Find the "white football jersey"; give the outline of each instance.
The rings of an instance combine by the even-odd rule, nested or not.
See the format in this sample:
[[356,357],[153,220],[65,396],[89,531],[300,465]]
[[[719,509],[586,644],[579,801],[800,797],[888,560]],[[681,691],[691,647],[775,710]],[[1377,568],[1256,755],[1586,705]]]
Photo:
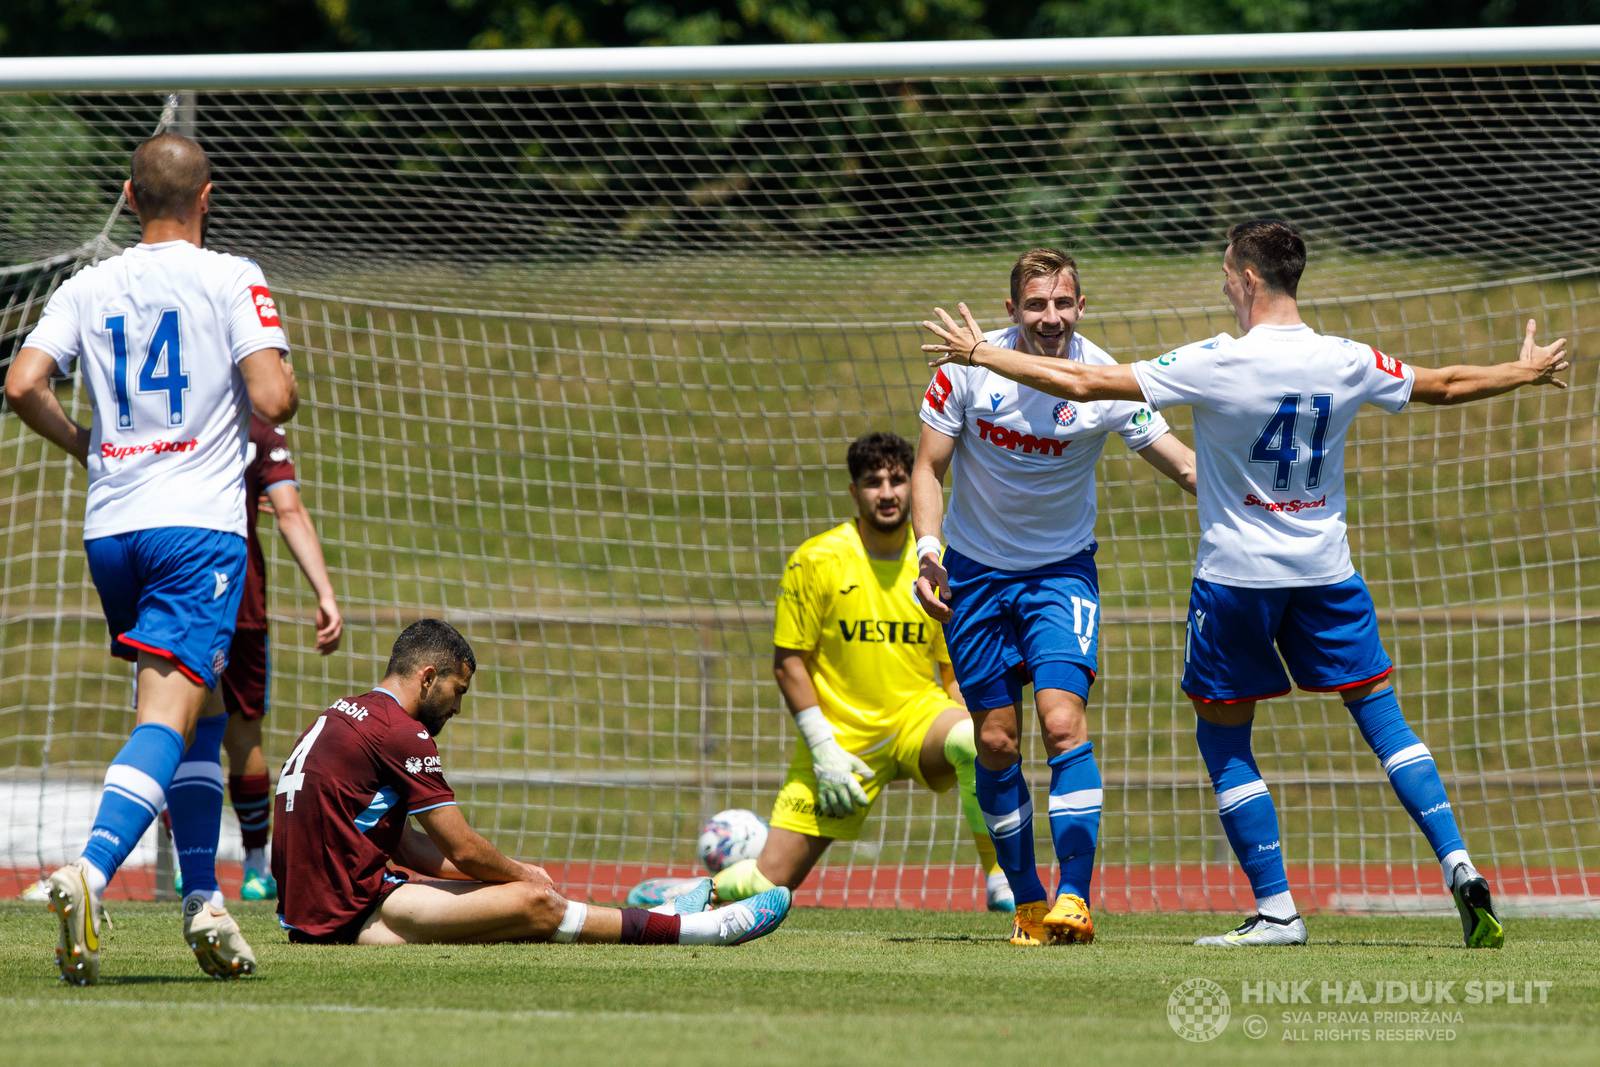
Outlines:
[[1317,333],[1304,324],[1293,326],[1257,326],[1240,339],[1223,334],[1132,365],[1142,392],[1154,409],[1188,404],[1193,408],[1201,537],[1194,577],[1221,584],[1257,588],[1323,585],[1344,581],[1354,573],[1346,535],[1344,446],[1349,427],[1364,402],[1396,414],[1409,403],[1415,371],[1367,344]]
[[[1072,556],[1093,543],[1096,508],[1095,468],[1108,433],[1119,433],[1130,448],[1140,451],[1167,433],[1167,423],[1144,404],[1125,401],[1071,402],[1021,385],[982,368],[951,364],[939,367],[924,397],[919,416],[926,425],[955,439],[950,502],[943,530],[948,544],[971,559],[1000,570],[1030,570]],[[1091,364],[1115,363],[1101,348],[1074,333],[1065,358]],[[987,332],[986,339],[996,346],[1016,348],[1018,327]]]
[[178,241],[138,245],[76,274],[53,295],[25,345],[47,352],[65,374],[80,360],[93,407],[84,539],[156,527],[183,526],[245,534],[244,473],[250,403],[237,362],[255,351],[273,348],[288,352],[288,343],[261,271],[253,261]]

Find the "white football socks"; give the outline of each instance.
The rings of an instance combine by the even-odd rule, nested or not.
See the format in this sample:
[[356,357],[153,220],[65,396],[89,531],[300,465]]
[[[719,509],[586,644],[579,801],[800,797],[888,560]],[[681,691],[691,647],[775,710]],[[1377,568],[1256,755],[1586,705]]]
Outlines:
[[1297,912],[1290,892],[1286,890],[1281,892],[1264,897],[1257,898],[1256,907],[1258,914],[1269,918],[1281,920],[1289,920],[1296,916]]
[[1465,879],[1478,877],[1479,873],[1473,865],[1468,852],[1464,849],[1456,849],[1446,854],[1440,861],[1447,889],[1453,892],[1456,884],[1455,874],[1457,866],[1464,864],[1467,869],[1461,876]]
[[741,903],[735,903],[720,909],[681,916],[679,943],[686,945],[725,945],[743,933],[753,924],[754,915],[749,908]]

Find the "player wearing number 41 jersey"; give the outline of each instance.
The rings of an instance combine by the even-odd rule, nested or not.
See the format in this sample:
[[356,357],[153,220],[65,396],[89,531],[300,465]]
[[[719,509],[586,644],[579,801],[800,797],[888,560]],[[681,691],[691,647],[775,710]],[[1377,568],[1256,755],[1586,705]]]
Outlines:
[[276,794],[272,866],[279,888],[278,914],[293,943],[383,944],[533,941],[737,945],[775,930],[789,910],[790,891],[782,886],[716,911],[707,911],[712,885],[708,878],[656,909],[594,907],[561,897],[544,869],[507,858],[468,825],[448,784],[435,738],[457,713],[478,668],[474,653],[460,633],[441,620],[423,619],[406,628],[395,641],[383,681],[371,690],[334,702],[300,737],[280,774]]
[[[51,875],[48,891],[59,925],[57,957],[63,979],[82,985],[97,980],[99,962],[98,906],[100,894],[164,804],[170,809],[186,894],[183,907],[185,937],[206,973],[226,979],[251,972],[255,961],[216,888],[215,857],[222,802],[220,747],[226,720],[214,689],[225,665],[245,575],[245,425],[252,409],[274,423],[289,419],[298,405],[294,377],[283,357],[288,347],[273,300],[255,263],[200,248],[212,188],[207,157],[195,141],[162,133],[137,148],[124,194],[143,225],[141,244],[75,275],[53,295],[6,377],[6,398],[27,424],[87,467],[89,476],[84,536],[92,576],[101,598],[115,656],[138,661],[137,725],[107,771],[100,807],[82,857]],[[52,374],[69,372],[79,364],[93,407],[92,429],[69,420],[50,388]]]
[[1196,943],[1220,946],[1305,944],[1306,932],[1289,891],[1273,800],[1253,757],[1250,736],[1256,702],[1288,692],[1290,675],[1305,690],[1338,693],[1402,802],[1433,848],[1461,916],[1468,947],[1499,947],[1505,938],[1485,879],[1472,864],[1430,751],[1407,724],[1390,681],[1393,666],[1381,644],[1373,601],[1351,562],[1344,518],[1344,443],[1349,427],[1363,403],[1398,413],[1410,403],[1457,404],[1540,383],[1563,387],[1565,340],[1539,347],[1529,319],[1518,360],[1493,366],[1412,367],[1368,345],[1317,334],[1300,319],[1295,293],[1307,259],[1304,242],[1293,228],[1278,220],[1253,220],[1232,227],[1223,259],[1224,291],[1244,335],[1224,334],[1127,367],[1066,366],[987,345],[963,305],[961,326],[939,309],[942,324],[925,323],[942,341],[924,346],[937,360],[967,362],[1066,399],[1142,399],[1158,410],[1184,404],[1194,408],[1201,537],[1190,600],[1183,687],[1195,705],[1199,748],[1215,789],[1221,822],[1256,896],[1256,913],[1234,930]]

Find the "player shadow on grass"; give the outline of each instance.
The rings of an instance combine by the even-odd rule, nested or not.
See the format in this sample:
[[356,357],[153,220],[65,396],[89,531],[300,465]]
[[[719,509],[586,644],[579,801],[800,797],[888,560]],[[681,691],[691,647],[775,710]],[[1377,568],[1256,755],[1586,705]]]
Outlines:
[[[1371,949],[1375,948],[1436,949],[1448,951],[1462,946],[1450,940],[1382,940],[1373,938],[1345,937],[1322,938],[1314,936],[1306,946],[1278,946],[1274,947],[1302,949],[1349,948]],[[1151,943],[1190,946],[1195,945],[1191,936],[1177,935],[1150,939]]]
[[912,934],[887,936],[881,939],[886,943],[966,943],[976,945],[984,945],[1006,941],[1002,935],[949,934],[929,933],[927,934]]
[[1352,938],[1318,938],[1311,941],[1311,947],[1334,948],[1382,948],[1435,949],[1442,951],[1454,951],[1463,947],[1459,942],[1449,939],[1443,939],[1435,941],[1409,940],[1387,940]]
[[[149,985],[217,985],[217,979],[203,973],[189,975],[176,974],[166,975],[149,974],[139,975],[101,976],[95,984],[101,987],[129,987]],[[256,985],[256,981],[252,979],[251,984]]]

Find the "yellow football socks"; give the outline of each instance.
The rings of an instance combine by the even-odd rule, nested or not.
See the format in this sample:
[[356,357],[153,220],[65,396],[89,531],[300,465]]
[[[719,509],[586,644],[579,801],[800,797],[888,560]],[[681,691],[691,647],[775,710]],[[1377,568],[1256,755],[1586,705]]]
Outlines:
[[945,757],[955,771],[961,809],[973,837],[980,863],[987,875],[1000,870],[994,846],[990,838],[976,794],[974,765],[976,756],[974,726],[968,717],[956,723],[945,737],[943,748]]
[[775,884],[765,877],[758,869],[755,859],[746,859],[730,865],[716,874],[713,879],[716,900],[724,903],[742,900],[774,888]]

